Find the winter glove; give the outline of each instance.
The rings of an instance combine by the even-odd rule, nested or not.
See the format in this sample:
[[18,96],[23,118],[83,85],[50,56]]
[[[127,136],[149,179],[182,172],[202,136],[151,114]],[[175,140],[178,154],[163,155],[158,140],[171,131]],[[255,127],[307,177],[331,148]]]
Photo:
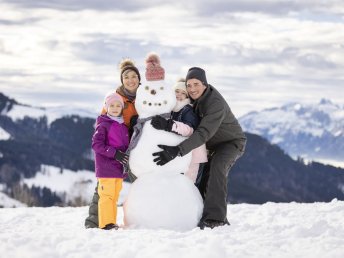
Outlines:
[[130,124],[128,130],[129,133],[129,137],[130,139],[133,134],[134,132],[134,127],[137,123],[138,117],[138,115],[133,115],[135,116],[132,116],[130,120]]
[[132,128],[137,124],[138,116],[139,115],[135,115],[131,117],[130,122],[130,126],[128,127]]
[[174,123],[172,119],[169,119],[167,120],[162,117],[158,115],[156,116],[154,116],[151,121],[151,125],[156,129],[160,130],[164,130],[170,132],[171,132],[173,124]]
[[156,164],[161,166],[167,163],[175,158],[179,155],[180,157],[180,150],[178,146],[174,146],[158,145],[159,148],[163,149],[163,151],[158,152],[151,154],[154,156],[158,156],[152,161],[156,162]]
[[119,161],[122,165],[126,165],[128,162],[128,160],[129,156],[125,153],[119,150],[117,150],[114,157],[115,159],[115,160]]

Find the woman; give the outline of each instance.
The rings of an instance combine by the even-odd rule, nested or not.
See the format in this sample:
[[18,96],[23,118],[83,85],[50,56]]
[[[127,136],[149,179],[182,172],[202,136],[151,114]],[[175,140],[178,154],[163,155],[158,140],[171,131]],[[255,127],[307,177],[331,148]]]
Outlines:
[[[135,107],[135,103],[136,93],[138,88],[140,84],[141,77],[139,72],[133,61],[129,59],[123,59],[119,66],[120,70],[120,75],[121,85],[116,89],[116,93],[117,93],[122,97],[124,104],[123,113],[123,117],[125,125],[129,128],[129,135],[132,131],[133,120],[137,117],[137,113]],[[97,184],[89,209],[89,215],[85,221],[85,228],[98,228],[98,202],[99,198],[98,191],[98,186]],[[106,110],[103,108],[101,114],[106,114]]]

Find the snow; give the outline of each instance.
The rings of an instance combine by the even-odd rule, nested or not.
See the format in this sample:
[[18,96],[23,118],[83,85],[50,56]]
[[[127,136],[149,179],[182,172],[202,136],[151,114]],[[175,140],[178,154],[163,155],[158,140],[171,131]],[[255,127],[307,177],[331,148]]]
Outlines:
[[6,131],[2,128],[0,126],[0,140],[7,140],[11,138],[11,135]]
[[176,146],[187,138],[183,137],[172,132],[167,132],[163,130],[157,130],[150,124],[150,120],[144,124],[141,137],[138,142],[136,147],[132,150],[130,154],[129,161],[130,167],[133,173],[137,176],[143,175],[147,173],[158,171],[160,174],[164,174],[169,173],[178,174],[183,172],[187,172],[189,166],[191,161],[192,156],[191,152],[187,154],[182,157],[177,157],[168,163],[163,166],[157,165],[154,161],[153,153],[158,152],[163,150],[157,146],[160,144],[163,145],[172,146]]
[[67,106],[49,107],[45,108],[41,107],[35,107],[23,105],[14,105],[12,109],[6,114],[9,117],[14,121],[22,119],[26,116],[37,119],[46,116],[49,124],[57,119],[65,116],[74,115],[78,115],[82,117],[86,117],[95,118],[96,114],[92,112],[85,109],[81,109],[77,107]]
[[284,134],[288,131],[292,131],[295,135],[301,132],[312,135],[316,137],[321,137],[326,131],[336,136],[343,133],[344,119],[344,107],[334,104],[331,102],[326,100],[314,105],[303,105],[299,103],[289,103],[279,108],[265,109],[258,113],[255,111],[243,116],[239,119],[245,131],[248,131],[253,133],[257,133],[261,135],[264,131],[268,132],[268,135]]
[[11,198],[4,193],[2,192],[0,192],[0,207],[10,208],[17,207],[25,207],[26,205],[16,200]]
[[179,174],[167,174],[159,177],[158,173],[148,173],[150,174],[141,175],[132,185],[126,200],[124,203],[125,225],[129,225],[143,228],[158,229],[156,228],[171,229],[181,231],[186,231],[196,227],[202,215],[203,209],[203,200],[198,190],[190,179],[183,175]]
[[[340,161],[328,159],[311,159],[303,158],[306,163],[309,163],[313,161],[321,163],[325,165],[330,165],[336,167],[343,168],[344,170],[344,161]],[[296,160],[298,158],[296,157],[292,157]]]
[[[46,165],[41,165],[41,169],[36,173],[35,177],[31,178],[26,178],[22,180],[22,184],[26,184],[30,187],[34,186],[44,188],[42,187],[47,187],[52,191],[57,193],[61,197],[65,197],[66,202],[70,201],[74,202],[79,196],[84,203],[89,203],[93,195],[97,182],[95,175],[93,171],[82,170],[74,171],[66,169],[61,170],[60,168],[52,166]],[[119,204],[122,204],[126,195],[128,194],[129,183],[124,182],[119,201]]]
[[[151,125],[150,120],[145,122],[142,129],[142,133],[135,147],[130,153],[129,163],[132,173],[138,177],[131,187],[124,205],[125,215],[125,225],[149,228],[177,229],[183,231],[188,230],[195,227],[202,216],[203,206],[202,198],[198,190],[193,183],[185,176],[180,173],[187,173],[191,160],[191,152],[183,157],[177,157],[168,163],[162,166],[157,165],[153,160],[153,153],[163,150],[158,145],[176,146],[186,138],[171,132],[156,129]],[[172,87],[166,86],[163,80],[157,81],[143,81],[143,86],[139,87],[137,91],[135,105],[137,111],[140,119],[151,117],[156,115],[169,114],[176,104],[176,98],[175,93]],[[159,210],[155,209],[159,206]],[[145,203],[149,200],[148,204]]]
[[[329,203],[302,204],[298,203],[267,203],[263,205],[256,205],[242,204],[228,205],[228,219],[232,225],[213,229],[206,229],[202,231],[197,228],[184,232],[180,232],[171,230],[123,228],[117,231],[107,231],[96,229],[84,229],[84,221],[88,212],[88,207],[70,208],[53,207],[47,208],[8,208],[0,209],[0,252],[3,257],[51,258],[66,257],[80,258],[105,257],[128,258],[134,257],[143,258],[160,257],[196,258],[255,257],[307,257],[338,258],[344,256],[344,202],[335,200]],[[123,220],[123,209],[119,207],[119,219]]]

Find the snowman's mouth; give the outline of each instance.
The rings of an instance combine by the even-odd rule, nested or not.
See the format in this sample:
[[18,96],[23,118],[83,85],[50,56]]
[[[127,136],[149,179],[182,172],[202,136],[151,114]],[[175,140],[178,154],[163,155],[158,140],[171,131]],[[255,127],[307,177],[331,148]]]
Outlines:
[[159,106],[166,105],[168,103],[165,99],[163,102],[153,102],[143,101],[144,106],[145,105],[152,106]]

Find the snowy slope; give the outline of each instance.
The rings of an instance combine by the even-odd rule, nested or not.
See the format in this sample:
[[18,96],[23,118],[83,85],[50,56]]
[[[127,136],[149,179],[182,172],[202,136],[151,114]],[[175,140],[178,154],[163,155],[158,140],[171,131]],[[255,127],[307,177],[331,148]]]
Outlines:
[[37,119],[46,116],[49,124],[55,120],[64,116],[73,115],[78,115],[81,117],[87,117],[94,118],[96,117],[96,113],[84,109],[80,109],[75,107],[70,106],[48,107],[35,107],[17,104],[15,104],[10,111],[4,112],[3,111],[3,115],[10,117],[13,121],[19,120],[17,119],[22,119],[26,116]]
[[26,207],[26,204],[24,204],[16,200],[9,197],[5,194],[2,192],[0,192],[0,207],[8,208],[19,207]]
[[0,92],[0,114],[9,117],[14,121],[22,119],[26,116],[37,119],[45,116],[49,124],[55,120],[64,116],[73,115],[80,115],[78,116],[83,117],[96,118],[97,113],[93,111],[85,109],[82,109],[77,106],[68,105],[64,106],[47,107],[31,106],[33,105],[22,104],[13,99],[6,96]]
[[[89,203],[93,195],[96,184],[96,180],[95,173],[92,171],[83,170],[73,171],[66,169],[61,170],[57,167],[46,165],[42,165],[41,168],[33,178],[26,178],[22,179],[21,183],[30,186],[28,187],[36,186],[49,188],[53,192],[63,199],[64,203],[73,202],[80,198],[82,203]],[[119,204],[122,204],[124,200],[124,196],[127,194],[129,187],[130,183],[124,183],[120,198],[119,200]]]
[[[0,209],[0,252],[3,257],[19,258],[24,257],[44,258],[71,257],[90,258],[94,257],[139,258],[163,257],[195,258],[260,257],[279,257],[339,258],[344,256],[344,202],[334,200],[329,203],[300,204],[294,203],[269,203],[262,205],[250,205],[246,204],[228,205],[229,220],[232,225],[212,230],[208,229],[202,231],[197,228],[186,232],[179,232],[164,230],[132,229],[121,229],[117,231],[104,231],[97,229],[84,229],[84,220],[87,214],[88,207],[74,208],[32,208]],[[123,210],[119,208],[119,220],[123,220]]]
[[344,153],[344,106],[337,105],[328,100],[322,99],[319,103],[312,105],[308,105],[297,103],[290,103],[278,108],[266,109],[260,112],[252,112],[245,115],[239,119],[242,126],[245,131],[257,134],[266,138],[272,143],[277,144],[293,156],[300,156],[309,159],[330,159],[334,161],[343,161]]
[[10,139],[11,135],[6,131],[2,128],[0,126],[0,140],[6,140]]

